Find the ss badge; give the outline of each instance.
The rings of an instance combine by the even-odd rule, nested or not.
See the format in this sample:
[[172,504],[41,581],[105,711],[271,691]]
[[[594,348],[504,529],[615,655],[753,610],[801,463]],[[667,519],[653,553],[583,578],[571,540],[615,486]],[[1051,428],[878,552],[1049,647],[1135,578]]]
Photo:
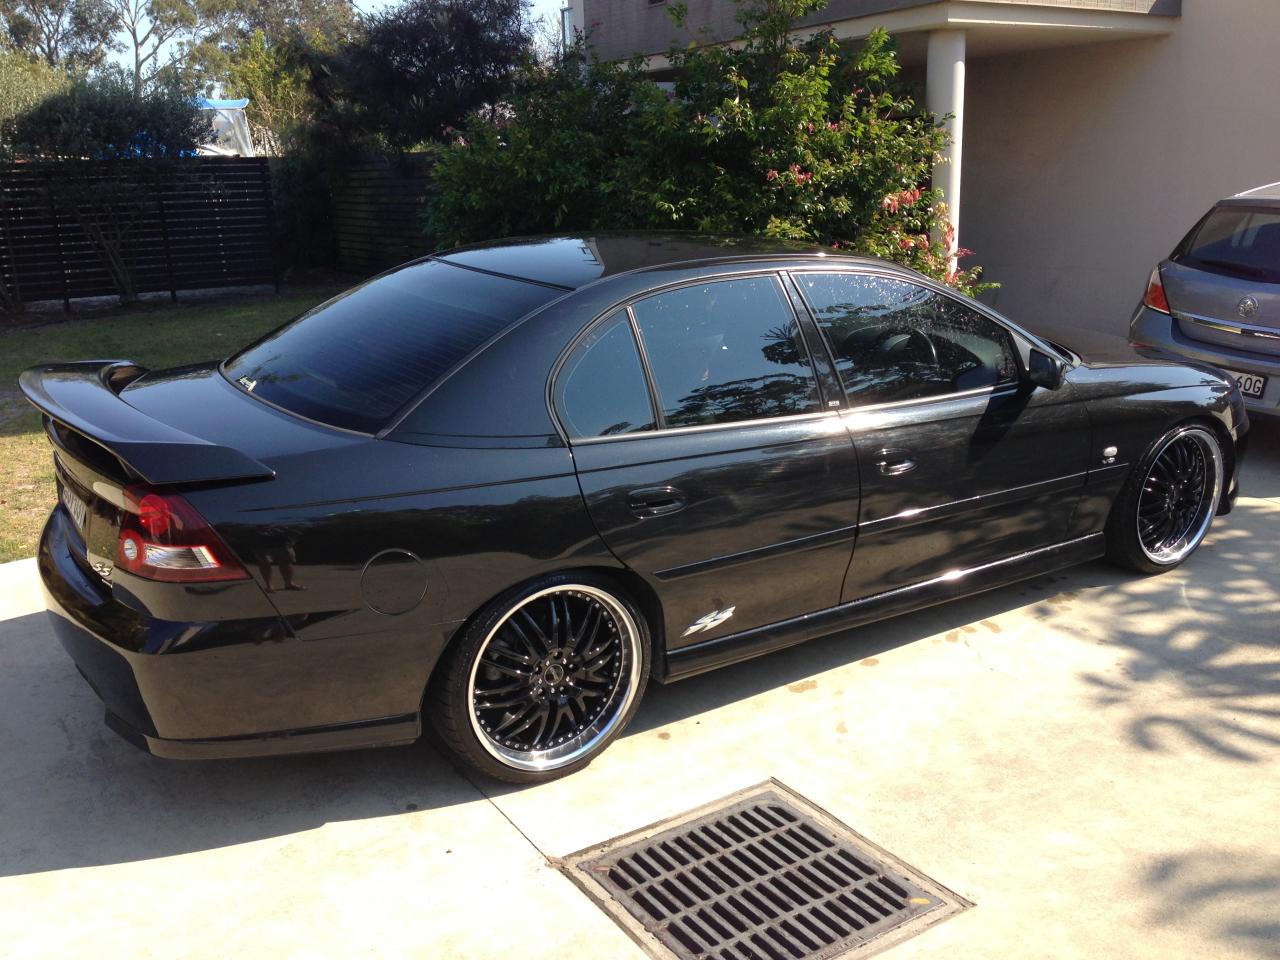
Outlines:
[[698,619],[685,630],[682,636],[687,636],[712,629],[722,624],[734,615],[737,606],[732,606],[725,609],[713,611]]

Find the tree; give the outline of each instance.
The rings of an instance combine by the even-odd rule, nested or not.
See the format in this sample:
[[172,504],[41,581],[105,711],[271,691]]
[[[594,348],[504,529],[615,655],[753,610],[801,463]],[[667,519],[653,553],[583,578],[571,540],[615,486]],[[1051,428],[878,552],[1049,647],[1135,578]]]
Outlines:
[[459,125],[477,107],[495,102],[504,95],[514,71],[530,57],[532,38],[527,16],[527,0],[407,0],[399,6],[365,17],[354,41],[316,59],[312,67],[314,89],[320,100],[323,120],[346,136],[404,150],[440,137],[448,127]]
[[131,69],[134,92],[139,95],[165,64],[160,57],[171,42],[195,29],[201,18],[201,5],[195,0],[108,0],[117,25],[124,38],[124,51],[132,57]]
[[[182,58],[191,73],[208,85],[227,82],[239,61],[246,58],[256,59],[260,68],[264,53],[279,62],[286,73],[294,73],[304,49],[316,55],[328,54],[339,44],[351,40],[356,28],[356,13],[349,0],[200,0],[201,14],[197,28],[181,42]],[[242,92],[237,95],[253,96]]]
[[899,64],[889,35],[877,30],[857,49],[841,45],[828,30],[806,39],[790,32],[795,21],[820,8],[823,0],[761,0],[740,8],[741,44],[674,47],[667,54],[677,78],[670,93],[651,81],[639,60],[622,64],[595,62],[580,44],[551,66],[529,65],[517,77],[504,114],[474,116],[454,143],[437,149],[433,193],[424,221],[430,240],[442,246],[487,237],[572,230],[676,228],[715,233],[757,234],[889,257],[970,292],[978,288],[978,270],[953,271],[946,253],[947,211],[927,182],[947,136],[935,117],[919,109],[898,79]]
[[46,97],[64,88],[69,81],[65,74],[49,66],[42,60],[33,60],[15,51],[0,50],[0,144],[11,139],[10,126],[15,118],[32,107]]
[[311,120],[315,111],[315,99],[311,92],[306,64],[294,43],[270,43],[264,33],[258,30],[242,45],[227,70],[224,88],[227,96],[248,98],[249,102],[245,112],[255,143],[263,153],[281,155],[293,139],[296,132]]
[[82,70],[98,66],[110,52],[118,48],[114,38],[115,28],[114,18],[107,0],[0,0],[0,26],[14,48],[55,68]]
[[272,43],[295,37],[330,41],[349,34],[355,23],[355,10],[350,0],[242,0],[238,15],[240,36],[245,37],[260,33]]
[[209,120],[196,106],[190,93],[170,78],[159,79],[141,97],[134,92],[132,78],[128,71],[107,69],[91,78],[75,77],[65,89],[41,100],[15,119],[8,153],[23,160],[55,161],[47,181],[48,201],[54,210],[79,224],[114,281],[122,304],[137,300],[131,265],[126,255],[126,243],[133,228],[154,203],[161,191],[171,186],[177,173],[171,161],[194,153],[196,146],[211,135]]

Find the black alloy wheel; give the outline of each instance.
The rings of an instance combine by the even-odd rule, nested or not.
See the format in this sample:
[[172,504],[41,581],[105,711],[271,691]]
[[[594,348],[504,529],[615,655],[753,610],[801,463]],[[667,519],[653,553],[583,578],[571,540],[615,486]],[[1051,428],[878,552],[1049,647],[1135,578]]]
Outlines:
[[1208,533],[1221,499],[1224,480],[1223,458],[1220,444],[1212,429],[1194,424],[1181,426],[1162,437],[1144,459],[1117,500],[1108,527],[1108,555],[1127,566],[1145,572],[1160,572],[1178,566],[1194,553]]
[[589,577],[560,577],[499,603],[473,624],[449,667],[435,711],[437,728],[446,744],[462,759],[496,777],[521,782],[550,779],[587,763],[620,731],[634,711],[649,670],[648,634],[639,612],[614,589]]

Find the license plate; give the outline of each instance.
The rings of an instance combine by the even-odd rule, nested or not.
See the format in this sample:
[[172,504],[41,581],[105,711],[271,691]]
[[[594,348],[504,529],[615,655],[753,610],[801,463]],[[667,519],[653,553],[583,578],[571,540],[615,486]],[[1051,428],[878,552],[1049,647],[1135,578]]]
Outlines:
[[1232,377],[1240,388],[1242,394],[1246,397],[1254,399],[1261,399],[1265,390],[1268,378],[1260,375],[1229,370],[1225,370],[1228,376]]
[[63,485],[60,492],[60,500],[71,516],[78,530],[84,531],[87,518],[87,504],[68,487]]

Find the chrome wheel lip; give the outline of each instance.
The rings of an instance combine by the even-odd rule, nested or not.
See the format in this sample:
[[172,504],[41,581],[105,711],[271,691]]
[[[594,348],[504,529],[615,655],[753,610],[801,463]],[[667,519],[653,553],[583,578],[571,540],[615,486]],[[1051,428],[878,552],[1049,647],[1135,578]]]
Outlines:
[[[1224,481],[1224,471],[1220,448],[1216,438],[1209,430],[1201,427],[1188,427],[1176,432],[1165,441],[1153,457],[1139,497],[1134,519],[1138,543],[1144,554],[1151,562],[1165,566],[1171,566],[1183,561],[1195,551],[1206,536],[1216,514]],[[1192,439],[1198,446],[1208,466],[1207,489],[1202,495],[1197,513],[1192,522],[1172,545],[1159,549],[1153,549],[1148,546],[1142,533],[1142,504],[1151,480],[1151,472],[1171,446]]]
[[[641,639],[636,621],[621,602],[607,591],[581,583],[566,583],[540,590],[523,598],[506,612],[489,631],[473,659],[468,677],[467,696],[468,714],[472,731],[485,751],[505,766],[522,771],[541,772],[559,769],[572,764],[595,751],[615,730],[629,711],[639,692],[640,685]],[[493,639],[507,622],[524,607],[545,597],[562,593],[585,595],[600,603],[616,621],[627,665],[622,690],[615,690],[614,701],[603,714],[570,740],[551,749],[540,751],[518,751],[496,742],[481,725],[475,707],[477,673],[485,651]]]

